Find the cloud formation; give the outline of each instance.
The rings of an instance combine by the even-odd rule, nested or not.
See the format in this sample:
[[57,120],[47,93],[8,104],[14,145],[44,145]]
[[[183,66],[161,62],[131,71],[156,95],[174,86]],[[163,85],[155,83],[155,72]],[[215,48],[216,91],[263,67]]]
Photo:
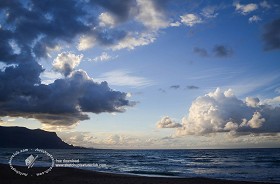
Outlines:
[[[7,85],[1,80],[4,88],[0,100],[6,103],[1,103],[0,107],[1,111],[0,116],[20,117],[37,119],[43,124],[68,126],[89,118],[85,113],[90,112],[95,113],[110,112],[121,112],[125,111],[125,106],[129,106],[134,105],[126,99],[127,94],[118,91],[114,91],[108,87],[107,82],[97,83],[92,80],[85,72],[81,70],[72,72],[69,77],[62,79],[58,79],[48,85],[41,84],[36,81],[30,79],[29,74],[27,74],[30,82],[22,78],[25,76],[16,76],[12,75],[14,72],[24,70],[16,67],[14,68],[9,68],[4,71],[7,77],[10,73],[12,78],[7,82],[13,82],[14,85]],[[25,70],[28,72],[28,65]],[[36,75],[35,79],[39,77]]]
[[271,6],[268,2],[264,0],[264,1],[261,2],[260,5],[262,8],[266,8],[267,9],[271,8]]
[[53,65],[54,70],[64,75],[65,77],[69,75],[74,69],[76,67],[79,65],[83,57],[83,55],[76,55],[72,53],[68,52],[64,52],[59,54],[58,55],[55,59],[54,58]]
[[110,55],[106,52],[102,52],[101,55],[96,57],[92,59],[88,59],[88,61],[92,61],[96,62],[101,61],[102,62],[112,60],[118,57],[119,56],[112,56]]
[[180,85],[174,85],[170,86],[171,89],[175,89],[175,90],[180,88]]
[[262,20],[259,16],[255,15],[253,15],[253,16],[249,18],[249,23],[258,22]]
[[256,10],[257,8],[258,10],[258,5],[253,3],[247,4],[248,5],[243,5],[238,2],[234,4],[235,8],[235,10],[244,15],[245,15]]
[[213,52],[216,57],[228,57],[232,55],[233,53],[232,49],[231,48],[224,45],[217,45],[213,48]]
[[[130,50],[135,48],[135,47],[147,45],[154,42],[156,39],[158,30],[169,27],[170,23],[166,16],[165,8],[163,8],[165,2],[161,1],[160,3],[156,0],[152,1],[146,0],[129,0],[123,1],[119,0],[112,2],[107,0],[103,1],[97,0],[91,0],[89,4],[96,6],[101,6],[104,11],[100,13],[96,21],[97,23],[89,27],[91,27],[90,31],[84,33],[80,38],[77,48],[80,50],[85,50],[90,48],[96,45],[100,45],[104,46],[113,50],[128,49]],[[131,24],[137,25],[138,29],[136,32]],[[120,27],[121,24],[124,28]]]
[[204,8],[203,7],[201,14],[202,15],[207,18],[214,18],[218,16],[217,9],[219,8],[215,6],[208,6]]
[[198,55],[202,57],[210,57],[211,55],[215,55],[213,56],[223,58],[232,56],[233,52],[232,48],[229,47],[225,45],[223,45],[219,44],[221,45],[215,45],[212,50],[212,53],[208,52],[205,48],[195,47],[193,48],[193,52]]
[[192,90],[199,89],[199,87],[198,86],[190,85],[186,87],[187,89]]
[[203,22],[201,18],[197,15],[193,14],[187,14],[180,16],[181,20],[182,23],[190,27],[195,26],[193,25],[199,24]]
[[222,133],[228,132],[234,135],[247,135],[252,133],[257,134],[264,134],[266,133],[271,134],[280,132],[279,120],[280,116],[280,107],[267,104],[266,103],[262,104],[258,98],[247,97],[245,102],[237,98],[230,89],[226,91],[222,91],[218,87],[215,91],[199,97],[193,102],[189,110],[189,114],[182,119],[182,128],[177,128],[176,133],[177,136],[194,135],[205,135],[213,133]]
[[157,125],[156,123],[157,128],[178,128],[183,126],[179,123],[177,123],[169,117],[167,116],[166,116],[162,118],[157,122]]
[[265,25],[264,27],[264,31],[262,36],[265,46],[264,44],[264,49],[268,51],[271,50],[273,50],[280,49],[280,19],[276,19],[271,22]]
[[139,9],[138,10],[139,14],[135,18],[139,21],[145,26],[150,29],[155,30],[156,30],[167,27],[169,26],[169,22],[165,16],[165,14],[163,10],[159,7],[160,5],[160,3],[155,2],[157,1],[145,0],[136,0]]
[[98,16],[100,22],[99,23],[100,26],[102,27],[106,27],[106,26],[110,27],[114,27],[115,26],[117,21],[114,16],[113,17],[110,13],[106,12],[104,12],[100,14],[99,17]]
[[[0,61],[5,64],[4,68],[0,71],[0,88],[1,92],[0,101],[0,116],[32,118],[36,119],[46,125],[69,126],[73,125],[79,121],[85,120],[89,118],[86,113],[119,112],[124,112],[126,107],[134,104],[126,99],[128,94],[110,89],[107,82],[96,83],[88,76],[85,71],[75,69],[82,59],[82,55],[76,55],[68,52],[64,52],[58,55],[54,60],[53,69],[63,74],[65,78],[57,79],[47,84],[42,84],[40,76],[44,71],[42,66],[37,62],[42,58],[48,57],[49,51],[58,49],[58,45],[74,43],[75,39],[94,34],[96,42],[104,45],[113,44],[116,39],[122,39],[126,33],[122,31],[114,30],[110,30],[110,34],[113,38],[108,37],[108,33],[100,28],[93,30],[92,26],[99,26],[98,17],[88,13],[86,7],[92,6],[90,2],[69,0],[51,1],[38,1],[32,0],[25,3],[21,1],[0,1],[0,10],[4,12],[6,16],[1,17],[0,40]],[[104,1],[100,2],[96,1],[94,3],[105,8],[116,10],[117,7],[112,7]],[[85,42],[77,47],[82,50],[87,48],[93,43]],[[115,11],[120,20],[126,16],[125,12],[119,11]]]

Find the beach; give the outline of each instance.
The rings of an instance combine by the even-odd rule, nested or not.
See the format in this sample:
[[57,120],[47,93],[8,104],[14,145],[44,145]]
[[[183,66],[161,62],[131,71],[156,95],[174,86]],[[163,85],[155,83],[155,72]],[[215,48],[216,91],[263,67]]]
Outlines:
[[[130,175],[118,174],[105,173],[78,169],[72,168],[54,168],[48,173],[41,176],[20,176],[10,169],[9,165],[0,164],[0,184],[29,184],[33,183],[40,184],[74,184],[78,183],[83,184],[141,184],[158,184],[156,183],[165,184],[212,184],[225,184],[223,183],[234,184],[240,183],[247,184],[259,183],[261,182],[256,182],[236,181],[215,179],[203,178],[179,178],[157,177],[150,177]],[[43,168],[32,168],[39,171]],[[26,169],[21,167],[20,167],[22,169]]]

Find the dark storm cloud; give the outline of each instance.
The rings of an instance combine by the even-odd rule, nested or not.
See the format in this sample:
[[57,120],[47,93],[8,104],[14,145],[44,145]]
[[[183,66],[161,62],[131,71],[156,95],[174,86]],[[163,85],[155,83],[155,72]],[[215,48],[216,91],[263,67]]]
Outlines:
[[[109,88],[106,82],[98,83],[94,82],[84,71],[74,71],[65,78],[56,80],[52,83],[48,85],[41,84],[40,75],[44,70],[40,64],[38,64],[38,59],[46,57],[48,48],[53,48],[60,42],[72,43],[78,36],[90,34],[94,34],[100,44],[108,45],[124,38],[127,32],[116,30],[97,30],[92,31],[92,26],[97,23],[97,14],[88,14],[86,6],[93,6],[85,1],[61,0],[36,1],[38,0],[22,1],[11,0],[9,1],[0,1],[0,9],[3,13],[0,32],[0,62],[7,64],[0,72],[0,116],[9,116],[31,118],[37,119],[43,123],[53,125],[71,125],[89,118],[85,113],[90,112],[94,113],[109,112],[123,112],[126,106],[130,106],[134,104],[126,99],[126,93],[115,91]],[[111,9],[114,8],[112,1],[95,1],[105,8]],[[119,10],[112,10],[121,17],[127,16],[125,12],[127,8],[122,9],[119,4]]]
[[[47,48],[53,48],[59,42],[64,42],[71,43],[76,36],[83,35],[93,35],[101,45],[111,45],[126,37],[126,31],[114,29],[101,29],[97,28],[93,30],[92,26],[98,24],[97,19],[98,13],[94,16],[89,17],[88,13],[84,7],[91,5],[82,1],[64,0],[54,1],[56,0],[42,1],[32,0],[29,7],[22,6],[24,5],[17,1],[8,1],[0,2],[0,8],[8,14],[4,25],[4,29],[0,29],[0,37],[2,42],[0,48],[0,60],[4,62],[20,60],[24,60],[32,58],[33,53],[37,58],[46,57]],[[128,16],[129,9],[132,1],[97,1],[92,4],[96,6],[100,4],[104,8],[108,8],[120,17]],[[19,55],[15,55],[11,50],[9,43],[10,39],[16,42],[23,52]],[[12,27],[12,29],[5,29],[5,27]]]
[[169,87],[172,89],[179,89],[180,87],[180,85],[173,85]]
[[[4,48],[4,51],[11,51],[5,53],[10,53],[10,57],[1,58],[3,57],[2,52],[0,58],[2,62],[27,62],[33,59],[32,53],[34,53],[38,58],[46,56],[46,47],[53,47],[59,41],[71,42],[74,37],[82,33],[88,32],[91,29],[78,19],[86,15],[79,7],[77,2],[69,0],[64,0],[56,1],[52,0],[48,1],[30,1],[31,5],[28,7],[23,6],[23,4],[18,1],[12,1],[4,1],[0,2],[0,6],[1,10],[5,11],[7,15],[3,29],[0,34],[4,44],[1,43],[1,48]],[[12,39],[17,43],[22,52],[18,55],[14,55],[9,47],[8,42]],[[5,27],[12,27],[12,29],[5,29]],[[49,19],[47,15],[52,18]]]
[[[1,91],[0,116],[11,116],[31,118],[35,118],[43,123],[55,125],[71,125],[80,120],[88,119],[88,116],[84,112],[100,113],[103,112],[124,112],[124,106],[134,105],[126,99],[126,93],[111,90],[108,86],[107,82],[97,83],[87,76],[87,74],[83,71],[75,71],[67,78],[54,80],[54,83],[48,85],[40,84],[40,81],[31,79],[38,79],[38,76],[31,76],[26,73],[27,72],[34,69],[29,68],[30,65],[24,66],[20,65],[20,67],[9,67],[0,73],[1,79]],[[11,79],[3,78],[3,74],[11,77]],[[39,65],[37,70],[39,71]],[[24,69],[20,69],[21,66]]]
[[233,53],[232,49],[231,48],[224,45],[217,45],[213,48],[213,52],[216,57],[228,57],[232,55]]
[[267,50],[271,50],[280,49],[280,19],[277,19],[265,25],[264,30],[264,32],[262,36],[265,43],[265,45],[264,49]]
[[203,48],[194,47],[196,48],[192,49],[194,50],[192,51],[200,56],[204,57],[208,57],[209,56],[207,50]]

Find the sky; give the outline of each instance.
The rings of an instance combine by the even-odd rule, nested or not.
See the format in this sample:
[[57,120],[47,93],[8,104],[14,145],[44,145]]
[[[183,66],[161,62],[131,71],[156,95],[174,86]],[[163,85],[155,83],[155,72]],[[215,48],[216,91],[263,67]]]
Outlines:
[[0,126],[21,126],[33,129],[40,128],[49,131],[54,131],[66,142],[74,145],[98,148],[129,149],[176,149],[280,147],[280,1],[266,0],[255,1],[203,0],[113,0],[62,0],[58,1],[12,0],[0,2]]

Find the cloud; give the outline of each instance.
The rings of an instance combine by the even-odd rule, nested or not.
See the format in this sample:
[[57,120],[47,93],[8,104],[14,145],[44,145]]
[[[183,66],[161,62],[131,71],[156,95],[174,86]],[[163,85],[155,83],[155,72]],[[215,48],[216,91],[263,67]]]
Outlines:
[[258,128],[262,127],[263,123],[266,121],[263,117],[262,119],[262,114],[261,116],[260,112],[255,112],[253,115],[252,119],[249,120],[247,124],[249,127],[254,128]]
[[218,13],[215,11],[217,11],[217,7],[215,6],[208,6],[204,8],[203,7],[201,14],[202,15],[207,18],[214,18],[218,16]]
[[[157,34],[158,30],[169,27],[171,23],[167,19],[165,13],[164,2],[153,1],[145,0],[129,0],[125,1],[117,0],[113,2],[106,0],[105,1],[97,0],[95,1],[93,0],[89,2],[93,5],[101,5],[106,11],[101,13],[98,17],[99,24],[96,26],[93,25],[91,30],[87,33],[81,36],[79,43],[77,47],[80,50],[84,50],[92,47],[96,45],[96,44],[104,46],[113,50],[128,49],[130,50],[135,48],[135,47],[147,45],[153,43],[156,39]],[[136,24],[138,28],[136,32],[133,25],[132,27],[131,24]]]
[[186,14],[181,16],[180,15],[181,21],[182,23],[190,27],[194,26],[195,25],[203,22],[201,18],[198,16],[194,14]]
[[[0,48],[0,60],[5,63],[18,63],[23,60],[33,60],[34,56],[37,58],[46,57],[47,55],[47,48],[51,48],[55,47],[58,40],[62,41],[69,42],[78,34],[87,32],[91,29],[77,19],[84,16],[84,12],[79,10],[76,2],[70,0],[68,1],[63,0],[58,2],[44,2],[32,1],[29,9],[24,7],[23,3],[16,1],[12,1],[4,3],[1,3],[1,9],[6,10],[8,16],[3,19],[3,26],[0,31],[1,44]],[[49,16],[44,16],[47,12],[48,7],[52,10]],[[51,21],[48,17],[52,17]],[[65,11],[65,6],[68,9]],[[16,50],[19,52],[14,52]]]
[[258,10],[258,5],[253,3],[247,4],[248,5],[243,5],[238,2],[236,3],[234,3],[235,9],[235,10],[244,15],[245,15],[256,10],[257,8]]
[[261,7],[264,8],[268,9],[272,7],[271,6],[267,1],[262,1],[260,4]]
[[119,21],[123,22],[130,18],[132,14],[132,7],[136,6],[136,4],[135,0],[113,0],[115,1],[107,0],[90,0],[89,2],[93,5],[95,6],[98,5],[102,7],[115,16],[118,20]]
[[174,85],[170,86],[171,89],[175,89],[175,90],[180,88],[180,85]]
[[192,51],[200,56],[204,57],[208,57],[209,56],[207,50],[203,48],[194,47],[196,48],[192,49],[194,50]]
[[[124,112],[126,108],[134,104],[127,100],[127,93],[112,90],[106,81],[99,83],[94,81],[82,70],[75,70],[75,68],[81,61],[83,55],[77,55],[67,52],[60,53],[54,60],[53,69],[63,74],[65,76],[55,80],[51,73],[44,73],[44,69],[39,63],[40,59],[50,57],[50,52],[57,51],[64,45],[69,45],[75,42],[79,38],[78,50],[85,50],[96,44],[103,46],[110,46],[114,45],[119,41],[125,38],[127,34],[125,30],[109,28],[99,25],[101,19],[105,25],[110,23],[108,16],[99,16],[101,12],[93,13],[89,10],[93,8],[105,10],[120,22],[129,18],[132,1],[115,1],[113,2],[105,0],[85,1],[63,0],[57,1],[31,1],[27,3],[16,1],[6,1],[0,3],[1,10],[5,10],[8,15],[1,19],[0,40],[0,60],[4,65],[0,72],[0,86],[1,90],[0,101],[0,117],[6,116],[13,117],[33,118],[39,120],[45,127],[56,126],[60,127],[64,126],[69,127],[89,118],[87,113],[118,112]],[[51,80],[43,84],[40,77]]]
[[81,36],[79,40],[79,42],[77,48],[79,51],[86,50],[93,47],[97,42],[95,37],[88,35],[86,36]]
[[[213,47],[212,51],[214,56],[219,57],[230,57],[233,53],[232,49],[230,47],[223,45],[217,45]],[[204,48],[194,47],[193,50],[194,53],[202,57],[209,57],[211,56],[208,51]]]
[[183,126],[179,123],[177,123],[169,117],[167,116],[166,116],[162,118],[157,122],[157,125],[156,123],[157,128],[178,128]]
[[70,144],[76,145],[77,146],[81,146],[93,148],[122,148],[129,149],[134,148],[132,149],[147,148],[163,148],[167,146],[172,147],[176,147],[174,146],[181,147],[177,145],[175,145],[175,143],[179,143],[177,140],[171,137],[156,138],[152,138],[150,134],[148,139],[148,135],[142,136],[138,136],[127,134],[103,134],[105,133],[97,134],[93,134],[89,132],[58,132],[58,136],[62,138],[62,140]]
[[142,23],[148,28],[154,30],[159,30],[157,29],[165,28],[169,26],[169,22],[167,21],[164,13],[161,9],[156,6],[157,5],[155,1],[145,0],[136,0],[137,4],[139,8],[139,12],[136,18],[138,20]]
[[132,72],[120,70],[116,70],[108,72],[107,72],[103,74],[95,80],[102,81],[107,81],[112,85],[120,86],[139,87],[144,87],[152,85],[153,82],[143,77],[132,75]]
[[185,87],[190,90],[200,89],[199,88],[199,87],[192,85]]
[[53,67],[55,71],[59,72],[65,76],[68,76],[74,69],[76,67],[79,65],[83,57],[83,55],[76,55],[72,53],[68,52],[65,52],[58,54],[58,56],[54,59],[53,63]]
[[271,22],[265,25],[264,27],[264,31],[262,35],[263,40],[265,45],[264,44],[264,48],[266,51],[280,49],[280,19],[276,19]]
[[249,23],[258,22],[262,20],[259,16],[255,15],[253,15],[253,16],[249,18]]
[[225,133],[227,132],[237,136],[240,135],[257,134],[255,135],[262,134],[279,133],[280,131],[279,121],[280,115],[280,106],[272,106],[268,104],[263,104],[259,103],[259,99],[250,97],[246,98],[246,102],[237,98],[230,89],[224,92],[218,88],[213,92],[211,92],[194,100],[189,110],[189,114],[182,119],[182,128],[177,128],[176,133],[177,136],[194,135],[205,135],[215,133]]
[[102,52],[102,54],[101,55],[96,57],[92,59],[87,59],[90,61],[98,62],[99,61],[106,61],[114,59],[118,57],[119,56],[111,56],[106,52]]
[[170,26],[173,27],[178,27],[182,24],[178,21],[170,23]]
[[231,48],[224,45],[216,45],[213,49],[214,55],[217,57],[228,57],[232,55],[233,53],[232,49]]
[[69,144],[76,146],[87,147],[93,147],[94,144],[97,138],[89,132],[78,132],[74,131],[76,132],[58,132],[58,135],[61,139]]
[[273,106],[277,106],[280,105],[280,96],[276,96],[278,97],[275,97],[271,99],[267,99],[263,100],[263,102],[261,103],[268,104]]
[[122,40],[118,42],[114,45],[111,48],[114,50],[126,49],[131,50],[135,49],[135,47],[148,45],[156,40],[156,37],[154,33],[144,32],[142,33],[128,33]]
[[245,101],[247,106],[253,107],[257,107],[260,101],[258,98],[248,97],[246,97]]
[[[69,126],[83,120],[90,119],[85,113],[89,112],[93,113],[112,112],[124,112],[126,106],[132,106],[133,104],[126,99],[127,94],[117,91],[115,91],[109,88],[107,82],[97,83],[92,80],[84,71],[73,71],[67,78],[55,80],[52,84],[46,85],[38,83],[35,86],[37,77],[30,76],[29,70],[35,70],[29,66],[25,66],[25,71],[20,76],[18,71],[24,70],[17,67],[7,68],[0,75],[4,75],[12,77],[7,81],[13,83],[13,85],[7,85],[1,78],[1,82],[4,88],[3,89],[0,101],[5,101],[5,103],[1,103],[0,107],[1,111],[0,116],[32,118],[39,120],[41,123],[56,126]],[[29,80],[23,81],[22,80],[26,71],[28,74]]]
[[99,23],[100,26],[102,27],[106,27],[106,26],[110,27],[114,27],[117,22],[117,21],[114,16],[107,12],[104,12],[100,14],[99,17],[98,16],[100,22]]

